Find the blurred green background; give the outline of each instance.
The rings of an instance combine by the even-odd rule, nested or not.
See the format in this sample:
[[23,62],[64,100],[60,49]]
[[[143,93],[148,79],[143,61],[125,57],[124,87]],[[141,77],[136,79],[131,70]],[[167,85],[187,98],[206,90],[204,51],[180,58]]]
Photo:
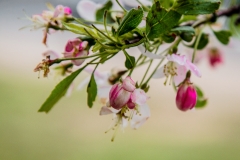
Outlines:
[[[204,91],[209,100],[209,104],[205,109],[182,112],[177,109],[174,102],[175,94],[171,86],[163,86],[163,80],[153,80],[151,84],[149,105],[151,109],[151,118],[138,130],[127,129],[119,131],[114,142],[110,141],[114,132],[104,133],[111,123],[111,116],[99,116],[99,111],[101,106],[99,102],[91,109],[87,108],[85,90],[74,92],[70,98],[65,97],[47,114],[37,112],[42,103],[59,81],[53,74],[48,78],[37,78],[38,74],[33,72],[34,67],[42,60],[41,53],[47,49],[53,49],[61,53],[67,40],[75,36],[71,33],[55,33],[48,39],[49,48],[41,44],[42,36],[42,31],[17,30],[23,26],[30,24],[28,20],[18,19],[24,17],[23,9],[30,15],[40,12],[45,9],[45,1],[21,0],[17,1],[1,0],[0,5],[0,68],[0,155],[0,160],[40,160],[44,159],[71,160],[84,159],[88,160],[103,159],[113,159],[117,160],[126,159],[136,159],[140,160],[151,159],[174,160],[178,159],[189,160],[240,160],[240,83],[239,61],[240,57],[239,51],[224,53],[224,64],[215,69],[210,68],[207,61],[203,61],[199,67],[204,75],[201,79],[193,77],[194,83],[199,85]],[[70,2],[58,1],[49,1],[56,5],[60,3],[73,7],[78,2],[75,0]],[[78,81],[82,80],[88,74],[84,74],[79,77]],[[116,63],[100,68],[104,70]],[[139,75],[135,73],[136,80]]]

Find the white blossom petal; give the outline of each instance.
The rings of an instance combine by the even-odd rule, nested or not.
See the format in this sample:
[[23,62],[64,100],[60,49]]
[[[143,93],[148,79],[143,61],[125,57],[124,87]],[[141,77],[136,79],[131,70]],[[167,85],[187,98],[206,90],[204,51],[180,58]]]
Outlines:
[[[122,0],[125,5],[132,7],[137,7],[141,5],[135,0]],[[152,4],[152,2],[148,0],[140,0],[141,3],[146,6],[151,6]]]
[[106,98],[106,100],[109,96],[109,92],[110,92],[112,86],[110,85],[108,86],[98,86],[98,89],[97,94],[99,98]]
[[164,70],[164,66],[163,66],[159,68],[154,74],[152,78],[158,79],[156,78],[161,78],[165,77]]
[[80,2],[78,3],[76,8],[79,15],[83,18],[87,20],[94,21],[96,20],[96,12],[100,7],[101,9],[101,4],[97,4],[89,0],[80,0],[82,1],[78,1]]
[[190,71],[196,75],[196,76],[201,77],[201,73],[197,66],[188,60],[187,61],[185,66],[190,70]]
[[135,112],[131,120],[131,126],[133,129],[137,129],[138,128],[143,124],[147,121],[146,120],[150,117],[150,110],[147,104],[143,105],[139,105],[138,108],[139,113],[138,114],[135,110],[134,112]]
[[100,111],[100,115],[106,115],[114,113],[108,108],[110,107],[103,106]]
[[59,58],[60,58],[59,53],[58,55],[55,51],[51,50],[47,50],[47,51],[41,54],[44,56],[50,56],[50,59],[53,60]]
[[148,57],[152,59],[161,59],[165,57],[160,55],[154,54],[145,49],[146,48],[142,45],[139,45],[138,48],[140,51],[142,55],[143,53],[143,55]]
[[90,76],[89,76],[86,78],[78,85],[77,90],[81,90],[87,85],[90,80]]

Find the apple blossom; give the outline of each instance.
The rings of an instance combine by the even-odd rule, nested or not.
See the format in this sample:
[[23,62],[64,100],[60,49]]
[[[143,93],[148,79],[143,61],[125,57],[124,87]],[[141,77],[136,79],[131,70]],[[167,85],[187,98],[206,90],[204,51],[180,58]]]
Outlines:
[[201,77],[201,73],[200,71],[195,64],[193,64],[190,60],[189,61],[185,55],[170,54],[172,55],[167,55],[167,57],[166,57],[168,61],[165,65],[157,70],[154,75],[153,78],[159,78],[166,77],[166,80],[164,84],[166,84],[169,77],[170,77],[171,80],[173,77],[175,85],[179,85],[184,79],[186,76],[187,71],[189,70],[195,74],[196,76]]
[[[150,116],[150,111],[148,106],[146,102],[148,98],[145,92],[141,89],[135,89],[131,94],[131,92],[123,94],[123,89],[121,85],[122,84],[115,84],[112,88],[110,92],[110,101],[106,103],[106,106],[103,106],[100,111],[100,115],[114,114],[113,115],[113,119],[114,121],[112,127],[109,129],[117,130],[120,125],[124,128],[128,125],[127,121],[130,121],[131,127],[134,129],[136,129],[146,122],[146,121]],[[111,98],[112,94],[113,96],[117,94],[118,91],[118,101],[123,101],[121,102],[117,102],[124,106],[119,109],[116,109],[116,106],[111,105]],[[114,140],[115,134],[113,135],[112,141]],[[129,76],[127,79],[131,81]],[[130,97],[129,94],[129,93],[130,93]]]
[[[65,52],[63,53],[65,58],[73,58],[84,57],[88,55],[88,51],[86,50],[88,43],[87,41],[81,41],[80,39],[76,38],[75,39],[69,40],[66,45],[65,48]],[[86,59],[79,59],[77,60],[72,60],[72,63],[77,66],[81,65],[85,60]]]

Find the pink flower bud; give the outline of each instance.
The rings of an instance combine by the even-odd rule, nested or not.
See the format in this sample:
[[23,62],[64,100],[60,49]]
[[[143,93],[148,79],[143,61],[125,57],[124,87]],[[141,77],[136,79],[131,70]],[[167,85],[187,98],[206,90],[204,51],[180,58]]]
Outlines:
[[215,66],[222,63],[223,62],[223,58],[221,53],[220,53],[218,49],[214,48],[212,48],[211,50],[210,48],[209,55],[209,62],[212,67],[216,67]]
[[132,77],[127,76],[129,77],[126,77],[123,81],[123,88],[127,91],[132,92],[136,89],[135,84],[135,82],[130,78]]
[[[65,48],[64,57],[67,58],[73,58],[84,57],[88,55],[88,51],[86,50],[85,50],[88,44],[88,42],[87,41],[83,41],[83,43],[80,39],[76,38],[76,39],[69,40],[66,45]],[[78,59],[76,60],[72,60],[73,64],[78,66],[82,64],[85,60],[86,59]]]
[[72,11],[70,7],[64,7],[64,14],[69,15],[73,14],[72,13]]
[[126,91],[122,86],[123,85],[119,83],[114,85],[113,85],[110,91],[109,96],[110,102],[110,106],[111,106],[115,109],[120,109],[126,105],[131,97],[131,92]]
[[182,111],[186,111],[193,108],[196,104],[197,99],[197,95],[196,91],[194,87],[190,81],[189,78],[186,78],[180,85],[177,92],[176,100],[176,104],[179,110],[180,109]]

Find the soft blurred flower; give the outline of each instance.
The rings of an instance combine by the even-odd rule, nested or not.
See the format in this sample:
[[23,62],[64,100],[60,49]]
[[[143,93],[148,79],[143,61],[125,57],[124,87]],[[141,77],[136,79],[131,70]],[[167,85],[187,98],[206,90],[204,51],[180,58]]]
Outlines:
[[33,22],[34,22],[34,29],[36,29],[44,27],[48,27],[49,25],[50,24],[54,26],[60,27],[61,29],[62,25],[61,21],[65,21],[67,18],[71,18],[73,16],[71,15],[72,11],[71,8],[67,7],[68,6],[59,5],[54,8],[52,5],[48,4],[48,6],[49,10],[45,10],[40,14],[32,15],[32,18],[29,19]]
[[[103,7],[103,4],[92,2],[94,1],[88,0],[80,0],[78,3],[76,8],[78,13],[83,19],[91,21],[96,21],[96,14],[97,10]],[[120,6],[119,6],[115,0],[111,2],[113,2],[112,10],[116,11],[120,11],[121,12],[122,10]],[[113,18],[117,15],[119,15],[115,13],[117,12],[113,12],[111,13]],[[121,0],[118,1],[122,4]]]
[[208,57],[210,65],[213,67],[214,67],[219,64],[223,63],[223,59],[222,54],[217,48],[214,48],[210,49],[208,54],[209,58]]

